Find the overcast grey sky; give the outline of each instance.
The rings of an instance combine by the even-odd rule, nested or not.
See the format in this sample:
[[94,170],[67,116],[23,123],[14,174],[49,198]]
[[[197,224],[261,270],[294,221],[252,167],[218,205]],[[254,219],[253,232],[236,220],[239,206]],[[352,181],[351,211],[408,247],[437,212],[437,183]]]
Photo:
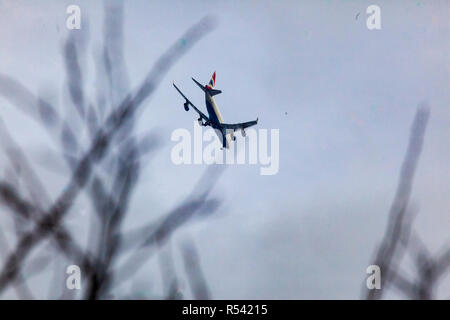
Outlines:
[[[176,166],[170,161],[171,133],[176,128],[192,129],[196,114],[183,111],[182,100],[172,86],[173,79],[199,108],[204,109],[202,93],[191,80],[191,75],[205,84],[217,69],[216,87],[224,92],[215,98],[227,123],[260,118],[257,128],[280,129],[280,167],[277,176],[259,176],[259,165],[229,166],[212,193],[222,196],[225,202],[215,217],[193,223],[179,231],[171,242],[175,256],[179,240],[188,234],[193,237],[199,249],[203,268],[214,299],[358,298],[373,251],[383,234],[407,143],[410,128],[418,103],[426,99],[431,107],[431,115],[411,198],[420,210],[414,225],[433,251],[449,243],[450,215],[450,90],[450,26],[448,22],[450,3],[446,1],[319,0],[315,1],[151,1],[135,0],[125,2],[125,59],[133,88],[143,79],[157,57],[191,25],[211,13],[219,26],[201,41],[171,69],[154,96],[147,102],[139,120],[139,129],[159,128],[165,146],[146,168],[134,197],[127,227],[137,226],[168,210],[189,193],[205,169],[204,165]],[[82,11],[82,32],[88,32],[86,89],[92,94],[95,85],[94,54],[100,49],[103,23],[102,1],[0,0],[0,71],[19,80],[35,92],[47,92],[56,101],[64,101],[64,72],[61,50],[64,39],[70,31],[65,28],[68,4],[78,4]],[[41,176],[55,192],[67,182],[63,176],[41,165],[47,150],[43,147],[54,143],[41,128],[0,98],[0,115],[15,138],[31,155]],[[161,290],[156,264],[150,264],[135,277],[144,289]],[[373,3],[381,7],[381,30],[368,30],[366,8]],[[74,214],[72,227],[82,243],[86,241],[82,221]],[[148,213],[148,202],[154,206],[153,213]],[[2,155],[0,165],[7,161]],[[1,217],[2,224],[10,220]],[[448,281],[442,288],[450,288]]]

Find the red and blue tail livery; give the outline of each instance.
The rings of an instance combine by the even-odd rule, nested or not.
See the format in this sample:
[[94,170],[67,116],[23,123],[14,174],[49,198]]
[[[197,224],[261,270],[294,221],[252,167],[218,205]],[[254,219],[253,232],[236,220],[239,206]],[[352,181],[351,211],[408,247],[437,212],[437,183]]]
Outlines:
[[216,75],[216,71],[214,71],[214,72],[208,84],[208,85],[205,86],[209,89],[214,88],[215,84]]

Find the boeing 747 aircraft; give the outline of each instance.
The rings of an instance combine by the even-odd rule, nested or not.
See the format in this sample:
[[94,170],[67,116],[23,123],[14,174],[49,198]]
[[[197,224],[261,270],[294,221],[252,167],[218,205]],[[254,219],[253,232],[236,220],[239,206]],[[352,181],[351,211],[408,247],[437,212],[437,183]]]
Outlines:
[[[191,106],[199,115],[198,121],[200,126],[210,126],[214,128],[219,137],[222,141],[223,148],[229,148],[227,136],[230,135],[233,141],[237,139],[234,135],[235,131],[240,129],[243,137],[245,137],[245,129],[257,124],[258,120],[241,123],[233,124],[228,124],[224,123],[222,117],[213,97],[214,96],[221,93],[221,90],[214,89],[216,76],[216,72],[214,72],[209,82],[205,87],[193,78],[191,79],[205,92],[205,103],[209,117],[199,110],[181,91],[175,84],[172,84],[185,100],[184,107],[186,111],[189,111],[189,106]],[[232,130],[230,134],[227,133]]]

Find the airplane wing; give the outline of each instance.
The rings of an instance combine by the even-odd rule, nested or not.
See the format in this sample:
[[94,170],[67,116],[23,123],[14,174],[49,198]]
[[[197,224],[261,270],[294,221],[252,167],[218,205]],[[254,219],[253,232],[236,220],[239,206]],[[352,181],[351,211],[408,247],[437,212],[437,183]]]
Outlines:
[[175,88],[186,101],[186,103],[193,107],[193,108],[200,116],[202,118],[206,121],[209,122],[209,118],[196,107],[181,91],[173,82],[173,85]]
[[258,123],[258,119],[254,120],[256,121],[251,121],[242,123],[232,124],[228,124],[222,123],[221,126],[225,129],[234,129],[232,130],[244,129],[252,126],[257,124]]

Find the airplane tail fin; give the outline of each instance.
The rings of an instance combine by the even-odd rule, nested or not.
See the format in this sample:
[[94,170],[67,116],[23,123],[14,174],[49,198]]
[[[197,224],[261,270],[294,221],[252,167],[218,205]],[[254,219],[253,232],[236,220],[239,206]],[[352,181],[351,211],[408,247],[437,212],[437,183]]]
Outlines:
[[215,70],[209,82],[206,86],[201,85],[200,83],[193,78],[191,79],[205,92],[207,92],[212,96],[222,93],[222,91],[221,90],[213,89],[215,85],[216,72]]
[[213,72],[215,73],[213,73],[211,78],[208,84],[208,85],[205,86],[210,89],[214,88],[215,84],[216,75],[216,71]]

